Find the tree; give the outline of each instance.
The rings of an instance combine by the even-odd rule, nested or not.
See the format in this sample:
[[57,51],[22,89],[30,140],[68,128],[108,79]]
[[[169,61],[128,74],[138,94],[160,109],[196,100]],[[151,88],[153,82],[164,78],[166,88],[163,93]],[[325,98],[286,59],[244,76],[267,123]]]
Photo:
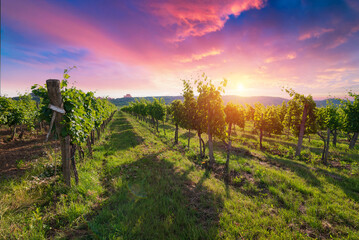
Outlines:
[[[339,127],[340,123],[338,111],[338,108],[331,103],[328,103],[326,107],[324,107],[317,109],[317,127],[318,131],[317,133],[323,141],[324,143],[322,157],[321,159],[323,164],[327,164],[328,157],[329,153],[329,149],[330,137],[331,132],[336,131]],[[326,131],[326,137],[325,137],[323,132],[321,131]]]
[[246,105],[245,117],[247,121],[253,121],[254,119],[254,114],[255,110],[254,107],[246,103],[245,105]]
[[353,135],[350,140],[349,149],[353,149],[358,138],[359,132],[359,95],[352,92],[348,93],[349,97],[355,98],[353,102],[348,99],[346,100],[342,100],[342,109],[344,113],[344,129],[349,133],[353,133]]
[[35,126],[35,122],[38,117],[39,113],[37,108],[36,103],[32,98],[30,94],[19,95],[19,100],[17,100],[17,105],[19,105],[19,108],[22,112],[22,118],[20,122],[21,126],[20,127],[21,131],[19,136],[20,140],[23,137],[25,129],[29,130],[33,130]]
[[172,121],[175,125],[175,136],[174,143],[177,144],[178,144],[178,132],[179,126],[183,117],[183,108],[184,108],[183,104],[181,100],[174,100],[170,105],[169,111],[171,118]]
[[21,139],[24,133],[25,129],[32,130],[35,124],[35,120],[38,116],[38,112],[35,101],[32,100],[30,94],[25,94],[19,96],[18,100],[14,100],[10,98],[0,97],[0,125],[6,125],[10,128],[12,133],[11,136],[11,140],[15,139],[17,127],[21,126],[20,127],[21,131],[19,137]]
[[336,106],[336,114],[335,119],[336,117],[335,123],[331,131],[331,133],[333,136],[333,140],[332,142],[335,147],[336,147],[338,132],[339,132],[344,129],[344,112],[342,108],[338,106]]
[[271,106],[264,107],[262,103],[257,103],[256,105],[255,103],[254,124],[254,128],[260,131],[260,135],[259,137],[260,145],[261,150],[263,148],[262,143],[262,141],[264,133],[271,134],[279,134],[283,131],[283,126],[280,120],[280,117],[278,112],[278,108]]
[[295,92],[293,89],[284,89],[292,98],[288,103],[288,107],[286,116],[285,121],[287,126],[289,126],[292,131],[298,138],[298,143],[297,143],[295,156],[299,156],[301,152],[301,149],[303,141],[304,134],[307,133],[307,134],[316,132],[315,118],[315,114],[314,110],[316,105],[311,95],[305,96]]
[[[162,98],[159,100],[156,98],[154,98],[152,102],[146,104],[146,111],[151,117],[152,123],[156,129],[157,132],[159,132],[158,128],[159,122],[160,120],[164,121],[166,114],[166,108],[164,100]],[[140,102],[135,105],[135,108],[139,106],[140,106]]]
[[262,145],[263,133],[265,129],[267,123],[264,115],[265,113],[265,109],[263,105],[264,104],[258,103],[255,104],[254,119],[253,117],[254,123],[254,128],[258,130],[260,135],[259,134],[260,149],[264,148],[263,147]]
[[199,94],[197,101],[198,105],[198,109],[203,109],[203,117],[206,121],[207,125],[208,145],[209,148],[210,168],[212,168],[214,163],[213,146],[213,136],[217,136],[221,139],[225,139],[225,126],[226,128],[223,101],[221,95],[224,91],[224,87],[226,86],[227,80],[224,79],[221,83],[219,87],[215,87],[211,80],[203,73],[201,79],[199,79],[195,82],[197,85],[197,90]]
[[203,158],[205,155],[205,145],[204,141],[202,137],[202,134],[206,132],[207,128],[206,109],[201,108],[196,101],[195,110],[195,116],[193,120],[193,126],[197,133],[197,134],[199,141],[200,158]]
[[234,104],[230,102],[231,103],[228,103],[224,109],[225,115],[225,119],[228,126],[227,135],[228,139],[227,148],[227,156],[225,168],[225,179],[226,183],[229,183],[229,161],[230,157],[231,145],[232,139],[231,141],[232,125],[237,125],[243,128],[245,123],[245,121],[244,112],[240,110],[239,106]]
[[184,104],[183,113],[183,120],[181,123],[182,127],[188,130],[188,148],[190,147],[190,143],[191,133],[190,134],[191,129],[195,129],[195,125],[196,111],[196,99],[194,98],[194,94],[192,86],[191,87],[190,81],[183,80],[183,95],[184,99],[183,106]]
[[270,135],[271,134],[281,134],[284,128],[281,119],[281,114],[282,114],[279,108],[274,106],[267,106],[265,109],[265,116],[266,120],[268,123],[266,128],[266,132]]
[[279,117],[281,122],[285,122],[284,121],[287,110],[287,105],[285,101],[284,102],[283,100],[282,105],[278,106],[278,115]]

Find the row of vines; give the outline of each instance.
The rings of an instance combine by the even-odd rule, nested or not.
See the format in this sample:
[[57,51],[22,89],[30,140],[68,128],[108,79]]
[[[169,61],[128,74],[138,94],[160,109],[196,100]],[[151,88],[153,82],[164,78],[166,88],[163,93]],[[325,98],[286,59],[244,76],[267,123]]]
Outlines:
[[19,138],[22,139],[24,135],[25,131],[34,131],[36,124],[40,122],[38,107],[36,103],[32,98],[30,94],[19,95],[18,100],[16,100],[2,96],[0,96],[0,125],[8,126],[11,131],[11,135],[10,139],[15,140],[17,128],[21,129],[20,130]]
[[[359,95],[349,92],[349,96],[352,100],[341,100],[341,104],[335,105],[330,102],[324,107],[317,107],[312,97],[300,94],[291,89],[284,89],[292,99],[277,106],[268,106],[258,103],[253,106],[249,105],[244,106],[231,103],[224,105],[222,98],[226,84],[226,79],[217,88],[204,74],[194,84],[189,81],[183,81],[183,94],[184,100],[175,100],[169,105],[165,105],[164,101],[156,99],[152,102],[142,99],[122,108],[122,111],[130,113],[142,120],[150,122],[158,128],[158,121],[164,121],[169,118],[175,126],[174,144],[178,144],[178,131],[179,127],[196,132],[199,140],[199,154],[201,158],[205,157],[206,146],[208,146],[209,164],[210,169],[215,162],[213,151],[213,136],[219,139],[226,145],[227,151],[226,171],[228,177],[228,170],[232,139],[231,134],[234,126],[244,129],[246,122],[252,121],[255,130],[259,135],[259,145],[262,150],[263,135],[293,134],[298,140],[295,156],[300,157],[304,135],[309,138],[313,134],[318,135],[323,142],[322,163],[327,164],[330,140],[335,147],[339,132],[348,137],[349,149],[353,149],[357,140],[359,131]],[[201,137],[205,132],[208,137],[207,145]],[[193,85],[197,88],[198,98],[194,94]],[[190,134],[188,134],[188,148],[190,144]]]
[[35,102],[32,98],[30,94],[20,96],[17,100],[0,96],[0,125],[6,125],[11,129],[12,133],[11,139],[15,139],[16,128],[20,125],[21,131],[19,138],[21,138],[25,129],[33,131],[36,125],[42,126],[42,123],[48,123],[49,129],[48,135],[60,140],[61,144],[62,160],[62,166],[66,184],[70,186],[71,180],[71,175],[70,170],[72,169],[74,173],[76,183],[78,183],[78,176],[75,161],[75,154],[77,149],[80,159],[84,158],[85,152],[83,148],[87,146],[90,158],[92,155],[92,146],[95,142],[96,136],[100,140],[101,134],[112,118],[117,108],[106,99],[96,98],[93,92],[85,92],[75,87],[68,87],[68,70],[64,70],[64,78],[60,83],[59,79],[54,81],[59,85],[58,90],[61,103],[58,108],[64,110],[64,114],[57,112],[50,108],[52,101],[48,86],[35,85],[31,87],[33,95],[39,97],[39,102]]

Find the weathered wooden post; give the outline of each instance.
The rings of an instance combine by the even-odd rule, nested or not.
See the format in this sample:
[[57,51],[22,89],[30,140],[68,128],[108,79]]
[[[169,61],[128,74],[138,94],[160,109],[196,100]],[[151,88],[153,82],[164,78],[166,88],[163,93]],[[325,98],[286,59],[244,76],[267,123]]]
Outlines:
[[[62,137],[61,132],[63,127],[61,123],[64,114],[54,110],[55,117],[54,121],[57,134],[60,140],[63,174],[66,185],[71,186],[70,160],[70,136]],[[46,82],[50,104],[60,109],[64,108],[63,107],[63,103],[61,95],[60,86],[60,81],[56,79],[48,79]]]

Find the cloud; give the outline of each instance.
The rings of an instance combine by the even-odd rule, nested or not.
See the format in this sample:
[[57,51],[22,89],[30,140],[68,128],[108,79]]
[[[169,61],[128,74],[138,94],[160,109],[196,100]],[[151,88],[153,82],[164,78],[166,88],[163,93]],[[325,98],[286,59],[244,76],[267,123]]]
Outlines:
[[293,52],[290,52],[285,55],[280,55],[272,57],[267,58],[266,60],[265,58],[265,63],[270,63],[278,61],[288,60],[292,60],[296,58],[297,56],[296,52],[292,51]]
[[311,30],[301,35],[298,39],[301,41],[313,38],[318,38],[322,35],[329,32],[333,32],[334,30],[335,29],[327,28],[320,28],[322,29]]
[[45,82],[46,77],[61,77],[63,68],[75,65],[79,66],[71,78],[78,81],[78,87],[88,90],[98,90],[119,97],[128,92],[135,96],[161,94],[175,95],[180,94],[181,86],[179,79],[188,78],[204,70],[214,81],[226,77],[234,88],[239,81],[248,88],[258,89],[258,94],[271,95],[274,88],[286,85],[294,86],[308,93],[324,92],[339,81],[348,86],[353,84],[358,77],[358,70],[352,70],[359,62],[358,47],[359,15],[348,8],[346,4],[323,4],[313,1],[304,6],[301,1],[283,6],[277,6],[278,2],[286,1],[243,0],[205,1],[159,1],[115,1],[110,5],[98,3],[94,1],[85,2],[81,1],[13,0],[3,2],[2,22],[2,73],[5,89]]
[[252,9],[260,9],[264,7],[266,0],[231,0],[215,1],[187,0],[183,1],[179,0],[161,1],[156,1],[149,1],[143,6],[146,11],[149,11],[159,19],[160,23],[165,27],[175,29],[175,36],[168,40],[173,41],[182,41],[188,37],[193,36],[202,36],[222,29],[227,20],[229,19],[229,15],[239,16],[243,12]]
[[187,63],[200,60],[207,57],[211,56],[220,55],[223,51],[219,49],[212,49],[212,50],[199,54],[192,54],[191,57],[185,58],[180,59],[179,61],[182,63]]

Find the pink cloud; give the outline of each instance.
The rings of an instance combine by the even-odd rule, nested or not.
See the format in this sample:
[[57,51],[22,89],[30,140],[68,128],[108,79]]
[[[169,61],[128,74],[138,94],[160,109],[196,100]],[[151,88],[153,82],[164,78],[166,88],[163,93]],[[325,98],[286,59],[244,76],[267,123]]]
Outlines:
[[198,61],[207,57],[212,56],[220,55],[223,51],[222,50],[213,48],[214,49],[212,49],[208,51],[196,54],[195,53],[193,54],[189,57],[181,57],[179,58],[179,62],[184,63],[189,63],[194,61]]
[[251,9],[259,9],[264,7],[266,0],[234,0],[214,1],[188,0],[184,1],[176,0],[170,1],[150,1],[143,7],[159,18],[160,23],[165,27],[171,28],[176,27],[175,36],[168,40],[173,41],[181,41],[190,36],[202,36],[208,33],[217,31],[223,28],[230,15],[238,16],[244,11]]

